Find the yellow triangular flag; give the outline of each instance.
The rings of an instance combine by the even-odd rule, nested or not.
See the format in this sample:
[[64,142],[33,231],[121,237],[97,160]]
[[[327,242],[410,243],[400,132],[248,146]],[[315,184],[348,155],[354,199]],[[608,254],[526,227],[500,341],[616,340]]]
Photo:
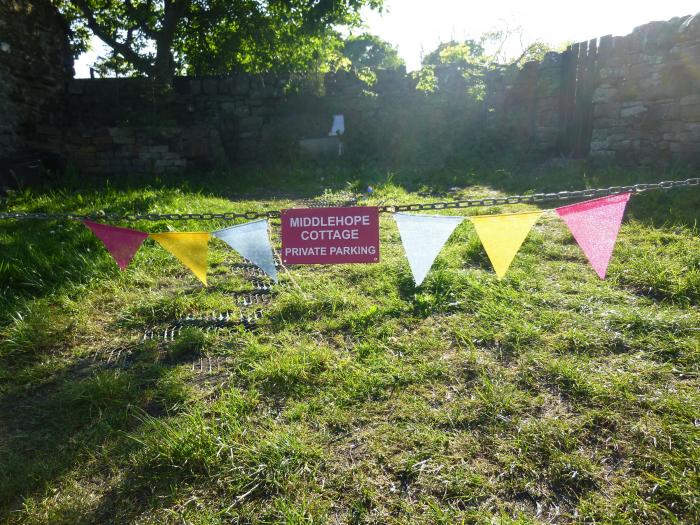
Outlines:
[[194,273],[196,277],[206,285],[207,283],[207,269],[208,243],[211,237],[210,233],[198,232],[169,232],[165,233],[148,234],[158,243],[178,259]]
[[541,211],[512,214],[478,216],[470,217],[473,224],[498,277],[503,278],[519,249],[531,229],[542,214]]

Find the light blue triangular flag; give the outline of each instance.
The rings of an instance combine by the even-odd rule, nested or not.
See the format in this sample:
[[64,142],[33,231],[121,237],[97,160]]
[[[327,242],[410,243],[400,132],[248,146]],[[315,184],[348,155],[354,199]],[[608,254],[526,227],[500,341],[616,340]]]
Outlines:
[[278,277],[268,233],[268,223],[267,219],[261,219],[256,221],[234,226],[214,232],[213,235],[225,242],[242,256],[260,268],[277,283]]
[[404,249],[417,287],[420,286],[425,278],[438,254],[457,226],[463,221],[465,217],[451,216],[417,215],[401,213],[395,213],[394,215],[399,231]]

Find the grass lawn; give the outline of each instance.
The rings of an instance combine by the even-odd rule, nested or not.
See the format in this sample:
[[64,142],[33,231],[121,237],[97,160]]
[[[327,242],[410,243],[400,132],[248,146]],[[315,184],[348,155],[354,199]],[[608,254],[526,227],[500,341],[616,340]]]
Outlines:
[[[379,524],[700,523],[700,239],[696,220],[700,214],[700,187],[633,196],[606,280],[600,282],[561,221],[547,213],[529,236],[505,279],[498,281],[469,221],[457,228],[422,287],[415,289],[392,217],[381,216],[381,264],[290,268],[269,296],[245,299],[262,284],[222,242],[212,241],[207,289],[169,254],[148,240],[128,270],[121,273],[96,238],[78,222],[0,221],[0,522],[14,524],[161,523],[370,523]],[[271,168],[182,179],[81,184],[67,179],[61,188],[14,194],[0,205],[1,210],[143,212],[249,211],[286,207],[319,197],[341,203],[344,191],[357,192],[373,184],[370,203],[428,202],[447,198],[561,190],[683,177],[673,173],[609,170],[587,173],[578,168],[532,170],[519,174],[503,170],[383,170],[375,166]],[[160,337],[167,326],[186,316],[253,315],[258,308],[264,313],[253,330],[234,323],[213,331],[188,325],[175,337]],[[163,222],[130,224],[146,231],[211,231],[230,222]],[[495,213],[535,209],[521,205],[474,209],[467,213]]]

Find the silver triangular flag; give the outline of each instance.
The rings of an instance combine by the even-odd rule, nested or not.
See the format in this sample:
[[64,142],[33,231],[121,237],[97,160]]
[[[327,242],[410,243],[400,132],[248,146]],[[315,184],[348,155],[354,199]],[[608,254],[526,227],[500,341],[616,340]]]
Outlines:
[[401,213],[395,213],[394,217],[398,227],[402,242],[416,285],[420,286],[425,278],[437,256],[457,226],[463,221],[465,217],[451,216],[417,215]]
[[214,232],[213,235],[225,242],[242,256],[250,261],[261,269],[277,283],[278,277],[268,233],[268,223],[267,219],[261,219],[256,221],[234,226]]

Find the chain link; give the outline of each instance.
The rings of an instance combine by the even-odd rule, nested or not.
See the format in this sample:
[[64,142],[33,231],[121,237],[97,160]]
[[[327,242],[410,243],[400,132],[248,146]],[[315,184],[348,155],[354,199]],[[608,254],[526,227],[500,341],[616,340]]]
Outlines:
[[656,183],[643,183],[632,185],[559,192],[555,193],[537,193],[529,195],[520,195],[504,197],[492,197],[479,199],[461,200],[420,204],[396,205],[385,205],[380,207],[380,212],[385,213],[465,208],[496,206],[514,204],[534,204],[555,201],[568,201],[583,198],[587,199],[627,193],[640,193],[652,190],[665,190],[683,187],[700,186],[700,178],[691,178],[686,180],[664,181]]
[[[549,193],[540,193],[502,197],[491,197],[479,199],[461,200],[427,203],[403,204],[387,204],[379,207],[380,213],[471,208],[518,204],[533,204],[556,201],[567,201],[583,198],[588,199],[626,193],[640,193],[652,190],[665,190],[685,187],[700,186],[700,178],[690,178],[685,180],[665,181],[654,183],[643,183],[632,185]],[[28,212],[0,212],[0,219],[74,220],[127,222],[144,221],[185,221],[196,220],[205,221],[216,220],[231,221],[240,219],[251,220],[280,217],[280,210],[268,210],[259,212],[251,211],[245,212],[166,214],[149,213],[145,214],[133,214],[96,213],[88,214]]]

